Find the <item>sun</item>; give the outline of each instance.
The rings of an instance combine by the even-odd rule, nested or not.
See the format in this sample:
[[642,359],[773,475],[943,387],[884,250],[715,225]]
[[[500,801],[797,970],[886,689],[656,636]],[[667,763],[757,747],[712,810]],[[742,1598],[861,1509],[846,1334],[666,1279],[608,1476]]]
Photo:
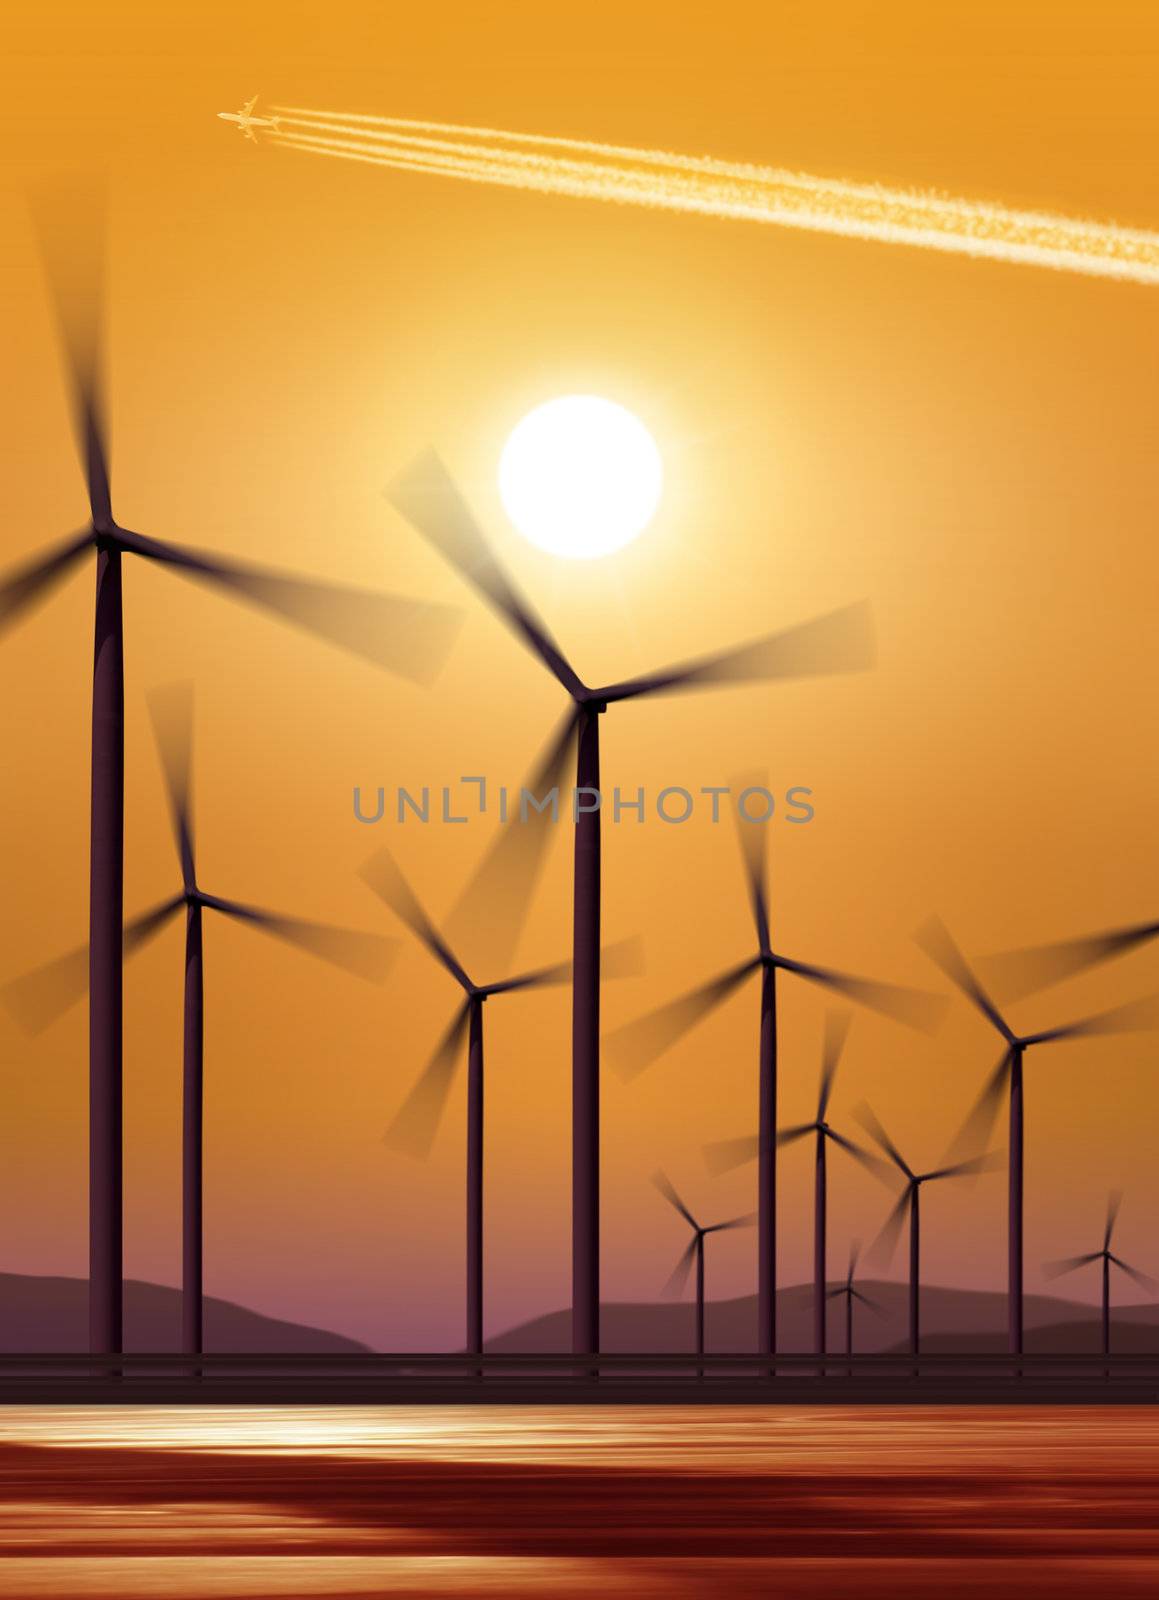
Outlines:
[[657,510],[664,472],[658,447],[643,423],[622,405],[593,395],[570,395],[548,401],[527,414],[513,429],[503,449],[498,468],[499,491],[505,509],[513,524],[532,544],[552,554],[572,559],[589,559],[606,555],[627,545],[647,527]]

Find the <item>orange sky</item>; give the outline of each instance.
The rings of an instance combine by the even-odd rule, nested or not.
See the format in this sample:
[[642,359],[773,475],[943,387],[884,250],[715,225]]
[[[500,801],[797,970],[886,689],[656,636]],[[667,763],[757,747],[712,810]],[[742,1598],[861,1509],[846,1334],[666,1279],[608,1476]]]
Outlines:
[[[485,826],[372,831],[353,822],[350,789],[487,774],[517,784],[561,708],[560,691],[383,502],[382,487],[423,443],[437,444],[483,514],[499,551],[589,681],[622,677],[868,596],[880,620],[881,664],[871,677],[616,707],[603,728],[606,784],[720,783],[754,765],[816,791],[815,823],[773,828],[775,937],[789,953],[908,983],[937,980],[909,935],[935,907],[974,952],[1157,915],[1151,615],[1157,575],[1154,405],[1159,309],[1154,290],[851,241],[462,185],[250,146],[212,116],[249,98],[651,145],[1159,227],[1154,80],[1159,24],[1150,5],[1023,4],[717,6],[707,13],[642,3],[396,9],[370,4],[48,4],[11,17],[0,118],[5,567],[84,521],[56,346],[21,191],[31,177],[97,157],[111,169],[110,354],[115,506],[139,531],[465,607],[460,645],[435,690],[419,691],[159,571],[132,564],[126,577],[128,910],[174,891],[176,866],[144,704],[150,686],[191,676],[198,692],[197,800],[201,875],[210,890],[368,929],[391,930],[356,869],[388,836],[435,916],[444,913],[490,838]],[[409,945],[382,990],[341,977],[239,927],[207,932],[207,1290],[393,1346],[460,1338],[463,1093],[457,1090],[431,1162],[417,1169],[385,1151],[379,1136],[455,1004],[449,980]],[[91,568],[3,643],[0,973],[10,976],[86,936]],[[605,1084],[605,1298],[658,1291],[683,1240],[646,1176],[661,1161],[695,1209],[748,1209],[754,1172],[709,1181],[698,1145],[754,1124],[756,993],[746,992],[635,1085]],[[489,1006],[488,1328],[565,1304],[569,1279],[568,1006],[557,993]],[[1028,1063],[1028,1287],[1043,1257],[1096,1246],[1107,1186],[1123,1185],[1122,1254],[1150,1268],[1155,1039],[1070,1044]],[[506,432],[534,402],[574,390],[607,394],[636,410],[658,438],[668,475],[661,515],[638,544],[597,564],[566,565],[527,546],[502,518],[493,477]],[[606,933],[644,936],[649,972],[607,990],[607,1023],[628,1019],[749,951],[750,929],[733,837],[704,822],[606,830]],[[81,1007],[34,1043],[0,1015],[6,1103],[0,1185],[8,1270],[84,1271],[86,1021]],[[126,987],[127,1267],[134,1276],[177,1281],[181,935],[173,930],[131,968]],[[835,1123],[867,1096],[917,1164],[936,1160],[996,1052],[983,1024],[957,1004],[936,1042],[858,1017],[833,1103]],[[1003,1179],[924,1203],[927,1278],[1003,1284]],[[782,1120],[801,1121],[814,1096],[824,1002],[784,983]],[[1159,988],[1154,949],[1018,1009],[1029,1028]],[[526,965],[567,953],[569,857],[559,839],[519,950]],[[808,1271],[810,1162],[801,1148],[782,1162],[782,1276]],[[889,1202],[884,1190],[832,1162],[833,1270],[852,1230],[872,1235]],[[740,1294],[754,1284],[751,1234],[713,1241],[710,1288]]]

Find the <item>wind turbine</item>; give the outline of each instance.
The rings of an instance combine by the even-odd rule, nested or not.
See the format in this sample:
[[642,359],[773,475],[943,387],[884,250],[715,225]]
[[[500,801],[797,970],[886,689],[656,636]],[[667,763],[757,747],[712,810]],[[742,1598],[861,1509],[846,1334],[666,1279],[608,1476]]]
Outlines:
[[896,1168],[903,1181],[902,1191],[870,1250],[886,1263],[891,1259],[908,1216],[909,1230],[909,1340],[911,1354],[918,1355],[920,1342],[920,1201],[922,1185],[932,1182],[977,1175],[995,1169],[1001,1159],[989,1152],[921,1173],[915,1172],[905,1160],[869,1106],[861,1105],[854,1114]]
[[880,1318],[885,1314],[881,1304],[855,1286],[854,1277],[860,1254],[860,1241],[851,1241],[847,1274],[844,1282],[826,1291],[828,1300],[845,1299],[845,1354],[850,1357],[853,1352],[853,1309],[855,1301],[861,1303]]
[[101,349],[102,205],[91,187],[65,197],[72,217],[88,212],[82,232],[68,225],[61,199],[35,207],[39,238],[67,358],[76,432],[87,483],[89,523],[81,532],[0,579],[0,632],[47,598],[91,549],[97,556],[91,750],[89,1121],[90,1212],[89,1295],[90,1348],[96,1353],[119,1353],[123,1342],[122,956],[124,819],[124,685],[122,555],[128,554],[165,565],[185,576],[216,587],[415,681],[430,681],[449,648],[458,619],[449,608],[337,587],[223,559],[132,532],[115,521],[111,496]]
[[1096,1262],[1101,1262],[1102,1296],[1101,1301],[1102,1353],[1106,1357],[1110,1352],[1110,1269],[1113,1265],[1140,1286],[1153,1293],[1159,1290],[1159,1282],[1125,1262],[1111,1251],[1112,1237],[1122,1199],[1121,1193],[1113,1190],[1109,1196],[1103,1244],[1100,1250],[1046,1263],[1043,1271],[1048,1278],[1055,1278]]
[[[861,1005],[928,1031],[934,1027],[944,1008],[943,999],[913,990],[866,980],[797,960],[772,949],[766,888],[766,825],[741,822],[739,827],[756,935],[756,953],[677,999],[615,1031],[608,1037],[609,1052],[622,1077],[632,1078],[647,1067],[758,971],[761,975],[758,1063],[758,1132],[755,1143],[758,1165],[758,1352],[768,1355],[776,1351],[776,1192],[778,1039],[777,1034],[777,974],[781,971],[803,978]],[[754,1140],[737,1141],[738,1160],[749,1159]]]
[[[873,1171],[883,1164],[834,1129],[826,1120],[835,1075],[851,1019],[849,1012],[829,1012],[826,1017],[822,1065],[816,1116],[812,1122],[783,1129],[777,1133],[775,1143],[779,1149],[813,1134],[815,1140],[814,1223],[814,1348],[816,1353],[825,1354],[826,1338],[827,1143],[831,1141]],[[756,1136],[710,1143],[703,1148],[709,1172],[716,1176],[760,1157],[760,1139]]]
[[1003,1052],[962,1129],[957,1146],[986,1144],[1005,1089],[1008,1093],[1009,1117],[1009,1259],[1008,1268],[1009,1346],[1012,1355],[1023,1351],[1024,1117],[1023,1062],[1028,1048],[1072,1039],[1147,1030],[1159,1026],[1159,997],[1148,997],[1057,1027],[1019,1036],[1005,1020],[939,919],[933,917],[918,931],[917,942],[997,1032],[1003,1042]]
[[[196,869],[192,795],[192,691],[183,683],[149,698],[168,797],[182,879],[181,892],[147,910],[125,927],[123,953],[130,958],[153,940],[182,910],[185,914],[182,1115],[182,1352],[198,1356],[204,1349],[204,1012],[203,911],[209,911],[257,929],[372,982],[383,977],[395,941],[294,918],[208,893],[200,885]],[[5,986],[5,1000],[30,1031],[38,1031],[83,996],[88,975],[88,951],[83,947]]]
[[388,1145],[419,1157],[429,1153],[457,1070],[464,1036],[467,1040],[468,1078],[467,1103],[467,1352],[481,1353],[483,1346],[484,1276],[483,1228],[484,1224],[484,1052],[483,1005],[490,996],[565,983],[572,972],[568,961],[488,984],[476,984],[428,917],[389,850],[383,848],[362,868],[362,877],[458,984],[465,997],[431,1058],[405,1100],[387,1134]]
[[[428,450],[388,491],[391,503],[477,591],[570,697],[572,706],[550,742],[536,781],[557,791],[574,741],[576,754],[573,957],[572,1108],[573,1162],[573,1351],[591,1353],[599,1348],[599,1103],[601,859],[599,719],[611,703],[720,684],[785,679],[865,669],[873,663],[869,607],[861,602],[732,650],[598,688],[585,683],[491,552],[481,529],[437,455]],[[495,859],[519,849],[510,830],[497,846]],[[537,827],[527,847],[542,850],[544,831]],[[475,883],[479,904],[486,870]]]
[[756,1213],[750,1213],[708,1226],[701,1226],[681,1199],[663,1171],[659,1170],[652,1177],[653,1185],[683,1218],[692,1230],[692,1237],[666,1284],[663,1292],[673,1297],[679,1296],[683,1290],[694,1261],[696,1268],[696,1355],[703,1356],[705,1352],[705,1238],[711,1234],[750,1226],[756,1221]]

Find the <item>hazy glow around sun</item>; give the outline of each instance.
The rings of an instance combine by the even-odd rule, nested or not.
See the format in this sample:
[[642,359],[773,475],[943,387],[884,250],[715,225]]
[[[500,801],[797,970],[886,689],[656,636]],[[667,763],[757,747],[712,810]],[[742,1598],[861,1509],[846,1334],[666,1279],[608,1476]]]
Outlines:
[[653,438],[638,418],[617,403],[596,396],[572,395],[546,402],[527,414],[513,429],[502,452],[498,475],[501,500],[513,524],[531,543],[548,552],[571,559],[591,559],[620,549],[639,535],[655,515],[662,487],[662,460]]

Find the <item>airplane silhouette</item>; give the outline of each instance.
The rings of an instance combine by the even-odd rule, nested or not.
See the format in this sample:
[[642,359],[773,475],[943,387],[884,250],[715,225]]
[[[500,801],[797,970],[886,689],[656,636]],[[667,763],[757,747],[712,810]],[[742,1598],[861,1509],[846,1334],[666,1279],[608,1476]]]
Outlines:
[[281,119],[275,116],[267,118],[253,116],[258,96],[253,96],[238,113],[222,112],[217,114],[220,119],[236,124],[251,142],[257,142],[256,136],[253,130],[258,127],[278,129]]

